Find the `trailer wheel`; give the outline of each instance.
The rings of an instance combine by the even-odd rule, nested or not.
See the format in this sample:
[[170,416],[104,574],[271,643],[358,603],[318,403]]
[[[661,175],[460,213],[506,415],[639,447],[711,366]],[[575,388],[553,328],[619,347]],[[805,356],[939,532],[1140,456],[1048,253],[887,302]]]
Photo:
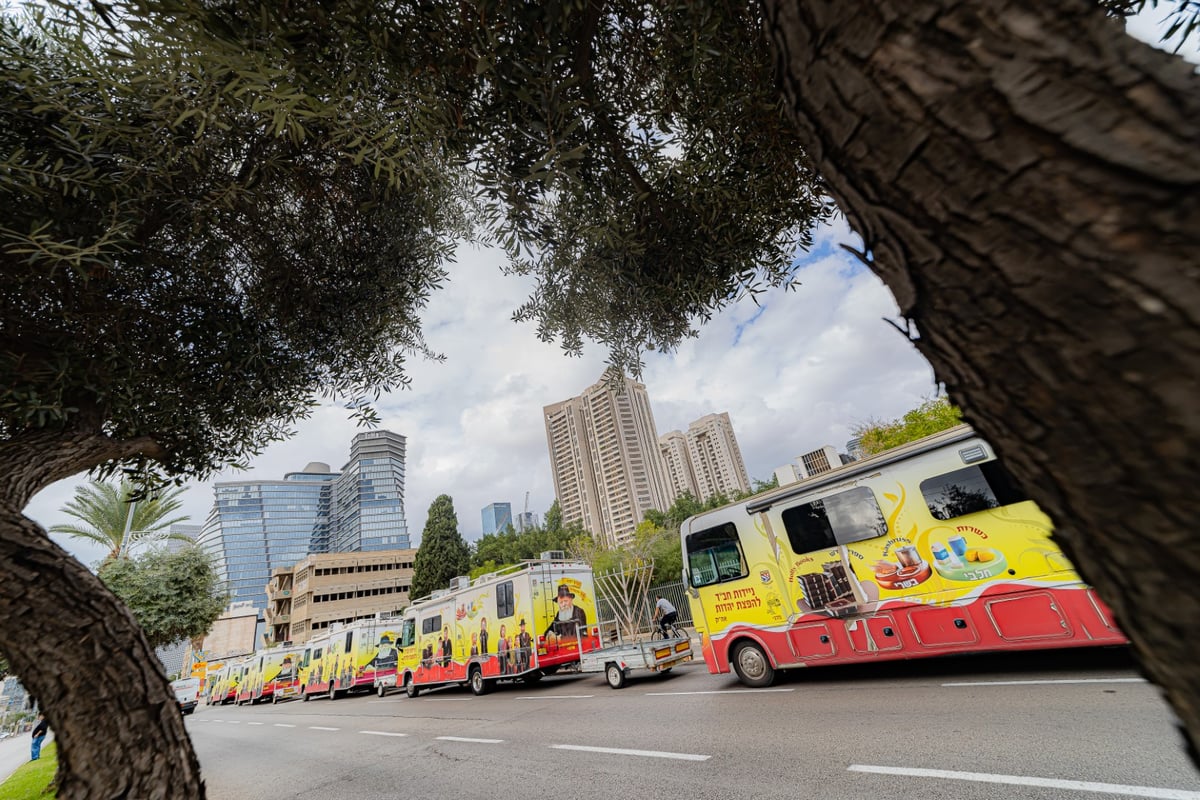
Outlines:
[[378,697],[382,699],[387,697],[387,687],[380,683],[377,687],[377,693]]
[[744,685],[755,688],[767,687],[774,683],[776,675],[768,657],[758,645],[752,642],[743,642],[733,651],[732,664],[739,679]]
[[605,675],[608,685],[613,689],[620,689],[625,685],[627,676],[625,671],[615,662],[609,662],[606,666]]
[[406,676],[405,683],[405,689],[407,697],[412,698],[416,698],[420,692],[420,688],[416,685],[412,675],[411,674]]
[[469,678],[469,685],[474,695],[481,696],[488,693],[491,688],[491,682],[483,678],[481,668],[477,666],[472,668]]

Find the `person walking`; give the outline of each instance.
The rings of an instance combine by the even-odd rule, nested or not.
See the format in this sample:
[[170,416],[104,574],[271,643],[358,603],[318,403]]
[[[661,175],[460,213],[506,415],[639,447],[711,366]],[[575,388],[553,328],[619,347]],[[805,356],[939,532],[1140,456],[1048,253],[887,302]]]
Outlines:
[[39,713],[37,723],[32,730],[31,753],[31,760],[39,760],[42,745],[48,730],[48,723],[43,713]]

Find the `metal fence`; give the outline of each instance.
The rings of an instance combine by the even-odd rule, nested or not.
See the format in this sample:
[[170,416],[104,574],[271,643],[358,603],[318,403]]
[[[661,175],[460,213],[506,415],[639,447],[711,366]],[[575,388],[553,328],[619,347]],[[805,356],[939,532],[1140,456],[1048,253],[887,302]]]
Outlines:
[[[651,621],[653,617],[656,595],[660,594],[674,606],[678,614],[676,627],[692,627],[692,619],[685,586],[682,582],[674,582],[650,587],[645,598],[641,599],[639,612],[635,615],[641,624],[640,632],[649,632],[653,627]],[[597,586],[598,593],[597,604],[597,613],[601,622],[613,620],[618,617],[612,600],[604,595]]]

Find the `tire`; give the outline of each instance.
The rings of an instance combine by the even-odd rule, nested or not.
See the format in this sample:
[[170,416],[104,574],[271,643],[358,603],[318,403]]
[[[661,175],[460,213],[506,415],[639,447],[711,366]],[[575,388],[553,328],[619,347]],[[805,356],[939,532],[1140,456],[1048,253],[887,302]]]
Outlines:
[[772,685],[776,677],[776,671],[771,665],[770,661],[760,646],[752,642],[743,642],[735,648],[731,661],[733,667],[741,683],[751,688],[760,688]]
[[379,684],[376,688],[377,695],[381,699],[386,698],[388,691],[386,686]]
[[405,682],[405,691],[408,698],[416,698],[420,692],[420,688],[416,685],[412,675],[407,675]]
[[483,678],[481,668],[476,667],[471,670],[468,682],[471,690],[475,696],[480,696],[487,694],[491,688],[491,682]]
[[605,669],[605,677],[608,684],[612,689],[619,689],[626,685],[627,677],[626,672],[622,669],[614,662],[610,662]]

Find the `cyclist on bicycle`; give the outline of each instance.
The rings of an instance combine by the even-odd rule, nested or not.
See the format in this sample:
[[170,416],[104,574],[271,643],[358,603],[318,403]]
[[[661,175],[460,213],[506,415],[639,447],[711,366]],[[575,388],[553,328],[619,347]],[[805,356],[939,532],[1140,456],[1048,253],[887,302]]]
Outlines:
[[662,638],[667,638],[669,629],[673,630],[673,624],[677,618],[677,612],[674,606],[660,594],[656,594],[656,605],[654,615],[654,620],[659,620],[659,630]]

